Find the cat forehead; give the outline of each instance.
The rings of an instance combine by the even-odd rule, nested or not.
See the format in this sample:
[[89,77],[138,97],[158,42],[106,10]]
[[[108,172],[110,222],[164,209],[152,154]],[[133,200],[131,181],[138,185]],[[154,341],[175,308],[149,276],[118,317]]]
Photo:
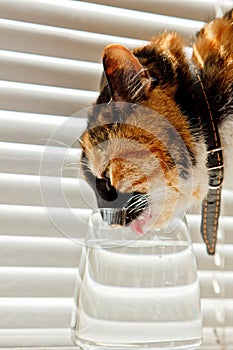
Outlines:
[[[124,104],[119,107],[114,105],[101,106],[95,107],[92,114],[92,118],[89,122],[87,129],[81,137],[81,142],[84,148],[89,149],[107,141],[112,139],[113,140],[120,139],[124,147],[129,146],[129,140],[133,140],[141,144],[147,145],[149,146],[153,144],[158,146],[158,141],[164,142],[170,134],[174,135],[175,130],[172,124],[165,118],[153,110],[144,106]],[[125,138],[127,141],[122,142]],[[121,144],[118,143],[119,148]]]
[[130,116],[136,112],[136,105],[130,104],[132,103],[120,102],[113,102],[111,101],[107,103],[97,104],[90,110],[89,109],[88,118],[88,128],[91,128],[99,126],[103,126],[109,124],[121,122],[122,123]]
[[90,150],[98,152],[101,150],[102,154],[103,153],[108,150],[114,153],[115,150],[126,150],[131,148],[135,149],[135,147],[140,148],[144,147],[140,139],[141,130],[135,126],[131,126],[123,124],[105,124],[107,125],[98,126],[86,131],[81,138],[81,146],[87,150],[91,151]]
[[157,131],[158,136],[137,125],[123,124],[108,124],[103,126],[97,126],[85,132],[82,137],[81,142],[87,157],[90,163],[107,163],[113,159],[132,159],[130,160],[144,159],[144,160],[154,154],[153,157],[164,158],[167,153],[164,140],[161,137],[161,131],[160,127]]

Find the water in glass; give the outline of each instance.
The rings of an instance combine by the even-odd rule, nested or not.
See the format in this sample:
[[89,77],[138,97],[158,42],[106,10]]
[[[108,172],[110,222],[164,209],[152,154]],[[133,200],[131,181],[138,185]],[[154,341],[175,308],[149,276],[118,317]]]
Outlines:
[[104,214],[99,210],[95,210],[92,215],[85,246],[83,248],[80,264],[75,295],[75,303],[72,321],[72,332],[75,343],[84,349],[123,349],[127,348],[136,349],[195,349],[201,344],[202,330],[199,285],[197,275],[196,262],[187,226],[185,220],[174,220],[169,230],[160,230],[152,228],[139,238],[130,228],[117,225],[109,225],[103,220]]

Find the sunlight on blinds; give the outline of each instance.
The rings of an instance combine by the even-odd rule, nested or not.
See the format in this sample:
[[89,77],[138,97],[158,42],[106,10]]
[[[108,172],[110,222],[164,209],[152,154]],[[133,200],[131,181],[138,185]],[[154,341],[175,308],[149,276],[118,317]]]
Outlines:
[[[0,348],[47,347],[51,348],[62,347],[69,349],[74,348],[69,335],[75,281],[82,247],[75,239],[82,241],[91,206],[95,199],[92,192],[83,180],[78,179],[80,152],[79,147],[70,148],[58,139],[48,146],[48,141],[57,130],[67,124],[68,120],[79,111],[92,105],[96,98],[102,70],[101,57],[103,48],[110,43],[120,43],[130,48],[144,44],[153,36],[166,29],[177,31],[186,41],[188,47],[192,39],[205,22],[215,17],[233,6],[233,1],[197,0],[190,2],[183,0],[137,0],[131,1],[117,0],[113,2],[109,0],[96,1],[46,0],[0,0],[0,7],[0,181],[0,250]],[[198,274],[201,288],[203,319],[203,350],[231,350],[233,341],[233,190],[224,190],[217,252],[214,257],[208,256],[200,235],[200,211],[197,207],[189,211],[188,218],[198,265]],[[67,211],[57,195],[57,182],[61,185],[69,207],[81,224],[78,228],[71,222],[66,224],[72,239],[67,239],[48,214],[41,193],[41,182],[51,193],[50,209],[63,223],[67,222]],[[81,116],[76,118],[75,132],[77,140],[86,126],[86,118]],[[57,165],[66,153],[63,171],[59,180]],[[41,176],[41,161],[50,166],[49,171]]]

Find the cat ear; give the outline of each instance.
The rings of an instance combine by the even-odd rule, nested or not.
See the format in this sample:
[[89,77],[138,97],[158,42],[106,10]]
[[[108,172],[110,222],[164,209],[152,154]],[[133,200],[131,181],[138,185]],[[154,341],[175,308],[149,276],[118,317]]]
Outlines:
[[106,76],[111,91],[112,97],[115,102],[136,102],[145,97],[150,89],[151,84],[151,80],[149,77],[147,72],[137,59],[128,49],[121,45],[117,44],[113,44],[106,47],[103,54],[103,63]]

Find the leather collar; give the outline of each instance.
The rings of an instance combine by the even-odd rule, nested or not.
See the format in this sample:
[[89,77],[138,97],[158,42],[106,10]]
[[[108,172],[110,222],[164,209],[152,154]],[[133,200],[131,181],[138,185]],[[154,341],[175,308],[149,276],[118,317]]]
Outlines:
[[205,139],[207,150],[207,165],[209,177],[209,181],[208,192],[202,203],[202,210],[201,233],[207,249],[208,254],[215,254],[219,217],[220,213],[221,197],[222,185],[224,174],[224,169],[223,156],[220,138],[218,130],[217,122],[216,122],[213,109],[210,104],[208,98],[201,76],[200,71],[192,62],[190,65],[190,71],[192,75],[193,82],[192,87],[192,95]]

